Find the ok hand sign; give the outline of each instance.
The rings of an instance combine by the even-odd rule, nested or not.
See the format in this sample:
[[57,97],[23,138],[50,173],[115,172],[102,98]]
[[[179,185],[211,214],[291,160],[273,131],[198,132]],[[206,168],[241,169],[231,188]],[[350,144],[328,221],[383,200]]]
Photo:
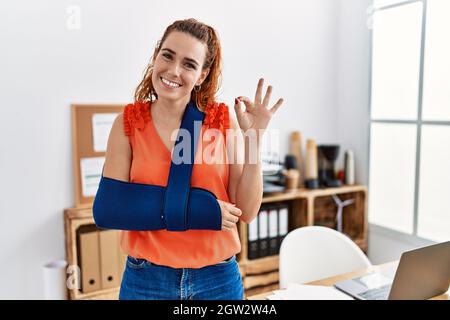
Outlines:
[[[242,96],[235,99],[235,107],[236,115],[240,128],[244,131],[251,129],[257,130],[257,131],[266,129],[271,118],[282,104],[284,99],[280,98],[276,103],[276,104],[269,109],[268,107],[271,94],[273,88],[270,84],[262,101],[262,90],[264,82],[264,78],[260,78],[258,83],[254,103],[248,97]],[[241,100],[245,105],[245,111],[242,110],[240,104]]]

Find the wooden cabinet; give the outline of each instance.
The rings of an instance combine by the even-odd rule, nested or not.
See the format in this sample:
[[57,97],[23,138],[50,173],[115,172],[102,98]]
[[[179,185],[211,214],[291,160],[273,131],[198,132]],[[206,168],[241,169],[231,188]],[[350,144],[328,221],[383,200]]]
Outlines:
[[[89,282],[81,277],[89,273],[82,270],[87,265],[93,266],[97,265],[98,273],[95,280],[99,287],[102,282],[99,263],[101,255],[98,248],[96,251],[89,248],[83,252],[81,242],[82,236],[91,233],[98,231],[94,222],[91,208],[69,208],[64,211],[66,257],[69,266],[68,273],[68,292],[69,299],[77,300],[82,299],[104,299],[106,300],[118,298],[119,286],[104,289],[88,290],[82,287]],[[118,235],[113,242],[108,244],[108,251],[117,250],[117,276],[116,283],[120,283],[125,263],[125,255],[120,252]],[[110,260],[108,268],[113,267]],[[104,288],[109,286],[101,284]],[[101,237],[98,237],[99,241],[99,247]],[[94,253],[97,257],[91,257]],[[80,261],[83,257],[85,261]]]
[[[363,251],[367,253],[367,234],[368,230],[367,209],[367,186],[345,186],[341,187],[311,190],[301,189],[291,192],[267,196],[263,197],[262,206],[269,204],[281,203],[289,206],[289,232],[300,227],[318,225],[337,229],[336,217],[337,213],[337,207],[333,195],[338,197],[342,201],[353,199],[353,203],[343,208],[342,213],[342,232],[351,238]],[[252,260],[248,259],[248,225],[239,221],[239,230],[242,247],[241,252],[238,256],[238,261],[242,270],[245,293],[245,297],[271,290],[278,289],[278,282],[279,256],[275,255]]]
[[[341,200],[354,199],[354,203],[343,209],[342,220],[343,232],[349,236],[363,251],[367,251],[367,232],[368,228],[367,215],[367,188],[363,186],[342,186],[344,187],[312,190],[303,189],[264,197],[262,205],[281,203],[289,206],[288,229],[290,231],[303,226],[319,225],[336,228],[336,219],[337,207],[331,195],[337,195]],[[279,272],[279,261],[278,254],[252,260],[248,259],[248,225],[239,221],[238,228],[242,249],[237,257],[243,281],[246,297],[270,290],[278,289]],[[92,215],[92,208],[69,208],[64,211],[64,217],[66,244],[66,258],[73,271],[69,276],[81,285],[80,261],[81,253],[78,238],[83,229],[95,227]],[[76,287],[68,290],[70,299],[118,299],[119,287],[104,289],[86,293]],[[122,269],[126,260],[122,255]],[[112,245],[118,247],[118,243]]]

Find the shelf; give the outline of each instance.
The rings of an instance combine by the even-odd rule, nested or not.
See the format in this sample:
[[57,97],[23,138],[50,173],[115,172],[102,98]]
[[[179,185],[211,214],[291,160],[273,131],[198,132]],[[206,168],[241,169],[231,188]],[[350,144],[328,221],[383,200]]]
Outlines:
[[79,300],[117,300],[119,296],[120,287],[116,287],[118,288],[113,288],[109,289],[101,290],[89,293],[79,293],[76,295],[76,299]]
[[298,191],[291,191],[293,192],[288,192],[280,193],[265,195],[264,196],[262,200],[262,204],[274,202],[290,200],[298,199]]
[[[118,299],[120,287],[118,285],[117,287],[101,289],[90,292],[84,292],[80,289],[82,286],[82,280],[83,272],[79,255],[81,251],[78,240],[78,236],[79,232],[89,226],[95,226],[92,214],[92,209],[80,208],[69,208],[64,211],[64,215],[66,255],[66,259],[69,265],[74,266],[78,266],[78,269],[71,275],[76,281],[74,289],[68,289],[69,298],[73,300],[89,300],[93,299],[98,300],[114,300]],[[119,273],[118,283],[120,283],[126,256],[123,254],[119,255],[120,261],[118,261]],[[116,246],[112,242],[111,246]],[[117,251],[119,248],[117,242]]]
[[266,286],[276,284],[280,283],[279,282],[279,274],[278,270],[267,273],[254,275],[246,275],[244,279],[243,278],[243,283],[244,289],[249,289],[260,286]]
[[262,203],[268,203],[280,201],[293,200],[301,198],[315,197],[324,196],[329,196],[335,194],[340,194],[347,193],[356,192],[360,191],[367,192],[367,187],[362,185],[343,185],[345,186],[334,188],[327,188],[313,189],[299,188],[295,190],[286,192],[276,193],[264,195]]
[[[367,187],[362,185],[355,185],[336,188],[315,189],[313,190],[302,188],[289,192],[265,195],[261,204],[284,203],[289,206],[289,232],[300,227],[318,225],[322,225],[336,230],[337,225],[336,221],[337,208],[335,203],[331,196],[338,195],[340,199],[344,200],[352,198],[355,200],[353,204],[344,208],[343,215],[343,232],[349,236],[361,250],[367,253],[367,234],[368,230],[367,213]],[[241,223],[239,227],[240,238],[243,246],[240,258],[240,265],[244,271],[243,281],[245,289],[247,295],[270,290],[270,288],[277,287],[279,279],[279,255],[255,259],[251,260],[247,259],[248,250],[247,235],[247,224]]]
[[268,272],[276,270],[278,270],[279,266],[279,258],[278,254],[273,256],[269,256],[267,257],[250,260],[245,260],[241,262],[239,262],[239,265],[243,267],[245,269],[245,273],[246,275],[251,274],[256,274]]
[[[324,224],[329,227],[335,227],[335,207],[330,196],[334,194],[339,195],[341,199],[347,199],[352,196],[355,200],[355,204],[344,209],[343,232],[353,236],[352,240],[365,252],[367,252],[367,233],[368,229],[367,214],[367,187],[358,185],[356,186],[345,186],[337,188],[331,188],[310,190],[301,188],[294,191],[267,195],[263,197],[262,204],[268,204],[283,203],[289,207],[289,219],[288,228],[289,232],[300,227]],[[249,260],[247,249],[247,224],[241,221],[238,224],[239,237],[241,241],[242,249],[237,258],[246,296],[278,288],[279,274],[279,256],[275,255]],[[84,208],[66,208],[64,217],[66,238],[66,256],[71,265],[78,265],[76,236],[78,228],[85,225],[94,224],[91,207]],[[89,293],[84,293],[78,290],[69,290],[70,299],[117,299],[119,294],[119,288],[113,288]]]
[[252,288],[246,289],[245,292],[245,299],[248,297],[257,295],[258,294],[264,293],[279,289],[279,283],[275,283],[270,285],[264,286],[260,286]]
[[366,238],[362,238],[360,239],[356,239],[352,240],[356,243],[357,246],[361,248],[361,250],[365,252],[366,254],[368,250],[367,240]]

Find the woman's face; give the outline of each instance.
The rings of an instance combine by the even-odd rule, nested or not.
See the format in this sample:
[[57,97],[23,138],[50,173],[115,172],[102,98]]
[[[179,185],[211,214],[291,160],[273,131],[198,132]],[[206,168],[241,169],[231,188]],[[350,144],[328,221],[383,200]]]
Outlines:
[[194,86],[201,84],[208,74],[208,70],[202,70],[206,55],[206,45],[187,33],[173,31],[168,35],[155,59],[152,77],[153,85],[159,99],[163,98],[169,100],[190,99],[191,92]]

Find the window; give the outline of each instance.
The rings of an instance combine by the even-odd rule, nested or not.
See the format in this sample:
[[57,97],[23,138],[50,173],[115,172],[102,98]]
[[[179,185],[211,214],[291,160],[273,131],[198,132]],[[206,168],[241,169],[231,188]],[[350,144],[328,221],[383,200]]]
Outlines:
[[445,241],[450,239],[450,186],[450,58],[450,44],[445,35],[450,28],[450,0],[390,1],[374,0],[374,8],[372,38],[372,68],[370,114],[369,218],[369,222],[406,233],[436,241]]
[[407,233],[413,233],[414,191],[414,183],[416,144],[416,126],[411,124],[373,123],[371,130],[370,169],[369,210],[372,223]]
[[397,4],[407,1],[408,0],[374,0],[373,3],[375,8],[379,8]]
[[427,6],[426,50],[424,60],[425,67],[424,72],[423,101],[423,120],[450,121],[450,46],[448,38],[448,33],[450,29],[450,1],[446,0],[429,0]]

